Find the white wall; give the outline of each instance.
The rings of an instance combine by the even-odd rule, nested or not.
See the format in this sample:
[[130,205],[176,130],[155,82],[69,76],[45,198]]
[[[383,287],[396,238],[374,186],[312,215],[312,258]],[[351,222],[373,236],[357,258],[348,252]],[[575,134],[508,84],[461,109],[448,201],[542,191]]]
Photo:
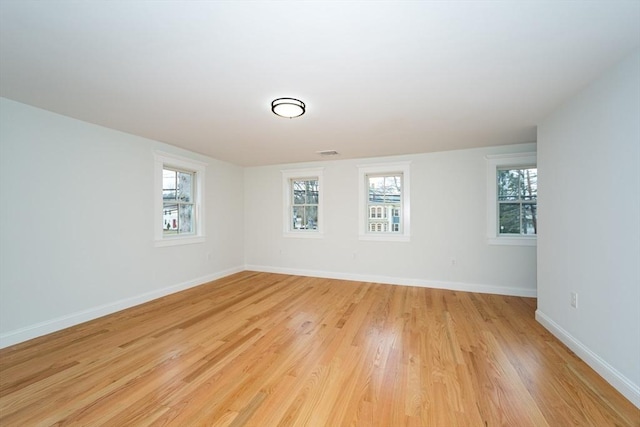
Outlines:
[[[243,264],[243,181],[242,168],[192,153],[164,144],[101,127],[0,98],[0,346],[9,345],[133,305],[240,270]],[[154,247],[154,207],[154,150],[162,150],[207,163],[206,176],[206,243],[185,246]]]
[[[542,123],[538,129],[539,206],[538,268],[538,319],[639,407],[640,405],[640,247],[640,53],[636,52],[570,100]],[[570,292],[578,292],[578,308],[570,307]]]
[[[535,143],[511,146],[359,160],[340,160],[299,164],[245,168],[245,258],[248,269],[372,281],[519,295],[536,296],[536,247],[496,246],[487,244],[486,215],[486,155],[528,151],[535,151]],[[358,241],[358,165],[401,160],[411,160],[411,242]],[[324,166],[324,205],[325,235],[324,239],[283,238],[282,222],[283,203],[281,170]]]

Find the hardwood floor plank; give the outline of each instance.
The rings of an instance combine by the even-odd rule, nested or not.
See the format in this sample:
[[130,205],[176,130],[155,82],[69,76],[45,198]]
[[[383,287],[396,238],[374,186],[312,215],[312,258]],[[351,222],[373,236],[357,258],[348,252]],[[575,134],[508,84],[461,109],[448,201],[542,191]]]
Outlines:
[[433,426],[640,426],[640,411],[534,320],[535,299],[263,273],[243,272],[0,351],[0,426],[93,425],[144,426]]

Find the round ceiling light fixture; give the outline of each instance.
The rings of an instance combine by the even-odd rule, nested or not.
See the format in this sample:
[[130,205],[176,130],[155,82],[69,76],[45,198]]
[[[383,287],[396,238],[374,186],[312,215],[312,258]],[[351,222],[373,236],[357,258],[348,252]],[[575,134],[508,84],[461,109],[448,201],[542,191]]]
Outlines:
[[306,110],[305,103],[297,99],[293,98],[284,97],[273,100],[271,104],[271,108],[273,113],[279,116],[287,118],[293,118],[298,117],[304,114]]

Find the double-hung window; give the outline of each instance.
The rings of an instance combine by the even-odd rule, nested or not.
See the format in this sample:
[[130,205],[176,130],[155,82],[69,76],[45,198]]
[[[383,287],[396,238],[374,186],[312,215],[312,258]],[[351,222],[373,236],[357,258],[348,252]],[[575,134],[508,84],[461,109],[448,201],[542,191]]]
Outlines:
[[374,174],[366,175],[368,191],[367,203],[369,208],[370,215],[368,219],[369,232],[399,233],[402,227],[399,214],[401,210],[402,194],[402,185],[403,177],[402,173],[393,173],[378,175]]
[[314,169],[282,170],[283,182],[284,217],[283,229],[284,235],[290,237],[321,237],[324,226],[323,221],[322,197],[323,185],[323,168],[315,168]]
[[536,245],[536,237],[538,232],[537,215],[537,169],[535,153],[523,153],[519,154],[495,155],[487,156],[487,233],[490,244],[521,245]]
[[360,216],[359,235],[361,240],[373,240],[406,241],[410,240],[410,173],[409,162],[397,162],[393,163],[377,164],[359,166],[359,184],[360,188],[359,207]]
[[497,172],[498,234],[503,235],[516,236],[537,234],[537,168],[532,166],[524,168],[499,168]]
[[163,166],[163,236],[184,235],[192,234],[196,231],[195,214],[195,201],[194,196],[195,172],[182,170],[168,166]]
[[156,191],[155,201],[155,240],[156,246],[164,246],[193,243],[199,243],[204,241],[204,208],[202,202],[202,197],[204,189],[204,176],[206,165],[200,162],[166,153],[156,152],[155,157]]

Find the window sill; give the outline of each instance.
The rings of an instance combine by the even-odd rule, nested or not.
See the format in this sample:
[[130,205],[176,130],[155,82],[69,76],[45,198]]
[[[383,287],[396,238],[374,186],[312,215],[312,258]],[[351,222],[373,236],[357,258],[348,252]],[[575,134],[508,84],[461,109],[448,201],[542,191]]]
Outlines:
[[537,237],[519,237],[503,236],[498,237],[488,238],[488,244],[493,245],[499,245],[522,246],[537,246]]
[[166,238],[159,240],[155,240],[155,247],[162,247],[183,245],[203,243],[205,242],[205,236],[190,236],[188,237],[174,237]]
[[368,241],[380,241],[401,242],[410,242],[410,235],[382,234],[359,234],[359,240]]

